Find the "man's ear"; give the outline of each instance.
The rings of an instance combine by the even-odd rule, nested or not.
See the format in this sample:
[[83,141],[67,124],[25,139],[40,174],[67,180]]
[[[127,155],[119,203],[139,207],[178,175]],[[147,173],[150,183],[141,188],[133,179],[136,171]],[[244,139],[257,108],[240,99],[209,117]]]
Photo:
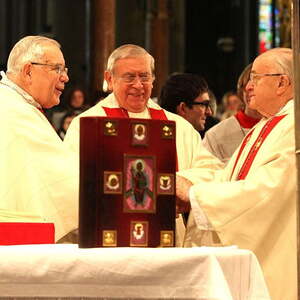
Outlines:
[[112,75],[110,71],[106,70],[104,73],[104,78],[107,83],[108,89],[109,91],[113,91],[113,82]]
[[183,117],[185,117],[187,113],[187,106],[184,102],[180,102],[176,109],[177,110],[177,114]]
[[282,75],[281,74],[280,79],[278,83],[277,93],[278,95],[282,95],[289,87],[291,84],[290,78],[286,75]]
[[32,65],[29,63],[28,63],[24,65],[21,70],[22,79],[27,82],[31,82],[32,80]]

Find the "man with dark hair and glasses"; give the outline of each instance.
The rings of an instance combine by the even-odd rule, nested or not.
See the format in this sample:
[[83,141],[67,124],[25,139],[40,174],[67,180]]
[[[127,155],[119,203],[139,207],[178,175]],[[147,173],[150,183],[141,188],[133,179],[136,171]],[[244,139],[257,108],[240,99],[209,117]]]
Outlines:
[[71,155],[65,149],[63,143],[43,113],[43,108],[50,108],[58,104],[65,85],[69,80],[64,58],[57,41],[41,36],[28,36],[23,38],[14,46],[9,55],[6,73],[1,72],[0,91],[1,112],[0,125],[1,136],[0,159],[1,164],[0,173],[0,222],[2,215],[11,216],[11,220],[26,222],[47,222],[54,223],[55,229],[55,240],[59,239],[77,227],[78,193],[78,173]]
[[159,99],[161,106],[165,109],[179,115],[192,124],[194,128],[198,131],[204,130],[205,123],[207,116],[212,116],[212,111],[210,105],[210,101],[208,91],[208,86],[204,78],[194,74],[183,73],[181,74],[177,74],[171,75],[162,87]]

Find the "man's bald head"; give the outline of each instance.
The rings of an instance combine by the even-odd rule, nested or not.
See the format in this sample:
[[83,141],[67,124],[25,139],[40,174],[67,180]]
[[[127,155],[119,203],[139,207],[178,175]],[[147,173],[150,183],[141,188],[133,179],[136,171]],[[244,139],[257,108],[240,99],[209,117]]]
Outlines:
[[250,108],[255,109],[261,114],[266,117],[270,117],[278,113],[283,106],[290,100],[293,98],[293,59],[292,50],[287,48],[275,48],[262,54],[256,58],[251,69],[250,80],[247,85],[246,88],[249,93],[250,103]]

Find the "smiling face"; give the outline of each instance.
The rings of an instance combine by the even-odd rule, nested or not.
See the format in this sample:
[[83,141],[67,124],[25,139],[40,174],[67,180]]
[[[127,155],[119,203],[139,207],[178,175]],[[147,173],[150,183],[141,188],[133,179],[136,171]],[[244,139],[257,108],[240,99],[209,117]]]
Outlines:
[[[37,65],[31,64],[30,71],[31,80],[28,90],[29,94],[44,108],[50,108],[54,106],[59,104],[61,95],[66,83],[70,80],[68,76],[64,71],[60,75],[56,70],[49,66]],[[45,51],[40,63],[65,66],[65,61],[62,53],[58,47],[54,45],[49,44],[44,47]]]
[[[120,106],[131,112],[136,112],[134,113],[142,112],[145,108],[150,97],[153,86],[152,73],[150,63],[150,57],[146,55],[142,56],[123,58],[116,61],[112,72],[108,71],[105,72],[105,78],[108,83],[110,91],[112,90]],[[150,75],[151,81],[144,80],[144,78],[149,78]]]
[[265,117],[269,117],[275,115],[279,110],[282,105],[281,101],[277,100],[280,93],[281,88],[280,87],[283,76],[260,76],[260,74],[275,74],[280,73],[280,71],[274,62],[272,55],[265,55],[260,56],[256,58],[253,64],[251,72],[251,76],[253,79],[249,81],[246,87],[249,97],[249,107],[256,110]]
[[193,102],[194,105],[190,108],[186,105],[186,111],[183,117],[192,124],[194,128],[198,131],[204,130],[207,116],[211,116],[212,114],[211,108],[208,106],[200,104],[203,103],[207,103],[211,100],[209,100],[209,96],[207,92],[205,92],[197,97]]

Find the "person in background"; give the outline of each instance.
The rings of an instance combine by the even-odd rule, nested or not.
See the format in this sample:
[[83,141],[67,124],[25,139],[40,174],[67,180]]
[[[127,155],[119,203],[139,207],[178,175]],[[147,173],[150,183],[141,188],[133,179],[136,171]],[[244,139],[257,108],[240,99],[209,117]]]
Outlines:
[[224,111],[221,115],[220,119],[223,120],[224,120],[234,115],[239,111],[243,104],[242,100],[239,97],[237,93],[233,91],[229,91],[224,94],[222,98],[222,104]]
[[66,92],[66,97],[67,107],[68,111],[72,111],[75,113],[79,114],[88,109],[89,107],[89,105],[87,103],[87,97],[85,92],[82,87],[76,86]]
[[65,105],[61,107],[59,107],[52,109],[52,112],[49,117],[50,121],[54,127],[57,131],[57,132],[60,130],[61,122],[65,115],[71,113],[77,114],[77,115],[83,112],[89,108],[89,106],[87,103],[87,97],[85,92],[84,89],[78,86],[74,86],[66,90],[64,100],[65,98]]
[[244,107],[233,116],[224,120],[206,132],[203,142],[204,146],[215,156],[225,163],[227,163],[244,138],[251,128],[257,124],[261,118],[261,115],[255,110],[249,107],[250,98],[249,93],[246,89],[247,84],[249,80],[252,64],[249,64],[240,75],[237,85],[237,93],[240,99],[243,99]]
[[204,130],[200,131],[200,134],[203,140],[204,137],[206,132],[211,128],[220,122],[220,121],[217,117],[217,100],[215,96],[215,95],[211,89],[208,89],[208,93],[210,101],[210,106],[212,114],[207,116],[205,124]]
[[75,157],[64,147],[63,143],[43,113],[43,108],[50,108],[59,104],[61,95],[66,84],[69,80],[64,58],[57,41],[41,36],[27,36],[18,41],[9,54],[6,73],[1,72],[0,93],[1,116],[0,121],[0,134],[1,138],[0,157],[1,166],[0,171],[0,210],[16,216],[14,220],[18,222],[18,214],[24,223],[24,216],[27,216],[27,222],[34,222],[38,219],[42,222],[55,223],[55,240],[58,240],[77,227],[78,219],[78,170],[74,167],[76,163]]
[[67,112],[63,117],[61,121],[61,123],[60,127],[58,131],[58,134],[62,140],[64,139],[65,135],[70,124],[73,119],[73,118],[77,116],[77,114],[71,111],[69,112]]
[[[254,252],[260,262],[271,296],[272,300],[297,300],[297,234],[296,230],[297,172],[295,149],[295,143],[293,87],[293,54],[291,49],[285,48],[274,48],[262,54],[255,59],[251,68],[250,77],[245,89],[249,96],[249,107],[257,111],[262,115],[262,119],[247,135],[224,169],[216,172],[210,181],[202,180],[202,172],[207,171],[199,169],[186,170],[177,179],[176,186],[178,200],[177,204],[180,212],[190,203],[192,207],[186,233],[186,246],[210,245],[212,240],[218,240],[219,245],[236,245],[243,249],[248,249]],[[207,238],[212,235],[211,240]]]
[[212,115],[212,113],[208,91],[208,86],[204,78],[194,74],[184,73],[177,73],[170,76],[162,87],[159,98],[160,105],[166,110],[179,115],[189,122],[198,131],[204,130],[205,124],[207,117]]

